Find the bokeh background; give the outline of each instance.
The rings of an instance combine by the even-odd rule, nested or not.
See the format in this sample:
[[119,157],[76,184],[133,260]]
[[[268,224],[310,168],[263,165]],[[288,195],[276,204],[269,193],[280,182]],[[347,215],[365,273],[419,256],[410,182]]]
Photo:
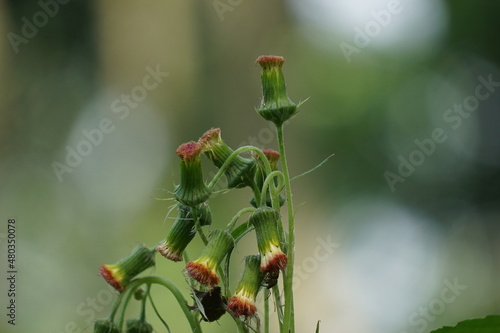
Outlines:
[[[312,333],[318,319],[323,332],[362,333],[423,332],[464,319],[499,313],[500,187],[500,45],[498,41],[500,2],[492,1],[395,0],[183,1],[4,1],[0,3],[0,222],[1,313],[0,332],[91,333],[93,319],[107,317],[115,296],[97,274],[99,264],[116,262],[140,242],[153,246],[165,236],[173,220],[167,218],[172,190],[177,179],[178,159],[174,152],[179,143],[197,139],[208,128],[221,127],[224,140],[232,146],[251,143],[263,148],[277,148],[272,128],[253,111],[260,101],[260,70],[253,64],[260,54],[276,54],[286,57],[284,70],[290,96],[295,102],[310,98],[285,129],[291,174],[297,175],[311,168],[333,152],[334,157],[320,169],[293,182],[297,224],[296,331]],[[6,324],[6,238],[8,217],[17,219],[17,326]],[[244,189],[210,199],[215,227],[224,226],[236,211],[248,204],[249,192]],[[187,325],[171,296],[160,290],[155,298],[173,332],[187,332]],[[181,275],[182,266],[157,257],[158,267],[150,272],[176,281],[188,298],[189,291]],[[241,270],[241,257],[257,250],[251,237],[240,245],[233,264],[235,278]],[[236,328],[227,315],[219,323],[202,324],[206,332],[234,332]],[[54,165],[66,164],[67,152],[80,146],[86,155],[56,173]],[[103,125],[107,130],[97,144],[84,147],[87,134]],[[145,91],[145,78],[156,70],[156,86]],[[202,249],[198,239],[188,250],[193,257]],[[158,320],[151,314],[148,319],[163,333]],[[480,100],[474,97],[478,91],[489,96]],[[130,308],[130,317],[137,316],[138,307]],[[431,142],[436,127],[441,134]]]

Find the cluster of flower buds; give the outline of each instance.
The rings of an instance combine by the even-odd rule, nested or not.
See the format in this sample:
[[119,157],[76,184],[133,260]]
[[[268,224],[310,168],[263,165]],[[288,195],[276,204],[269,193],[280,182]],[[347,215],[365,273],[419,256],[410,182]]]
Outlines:
[[148,248],[143,245],[138,245],[129,256],[119,261],[115,264],[107,265],[105,264],[101,265],[100,274],[106,281],[118,291],[122,292],[130,281],[136,276],[145,270],[155,265],[154,254],[155,256],[155,249]]
[[[181,261],[186,248],[196,235],[196,230],[212,223],[211,212],[207,201],[212,193],[212,182],[208,186],[203,177],[201,155],[205,155],[217,168],[222,169],[227,181],[228,189],[250,186],[259,202],[252,199],[251,204],[256,208],[248,220],[255,230],[259,254],[245,257],[245,267],[235,292],[227,301],[218,285],[221,279],[218,273],[221,263],[233,249],[235,242],[231,234],[232,226],[225,230],[216,230],[211,233],[207,244],[198,258],[187,263],[184,271],[202,286],[199,290],[193,289],[193,297],[197,302],[191,309],[200,311],[203,320],[211,322],[219,319],[228,310],[234,317],[247,319],[256,315],[256,298],[261,287],[270,288],[276,285],[281,270],[286,268],[288,260],[283,238],[280,216],[277,208],[282,206],[286,200],[280,194],[276,202],[272,200],[271,189],[280,184],[276,178],[271,181],[272,187],[263,188],[271,172],[276,171],[280,153],[270,149],[262,149],[267,162],[261,154],[254,154],[246,158],[238,154],[223,141],[220,128],[212,128],[204,133],[197,141],[190,141],[179,146],[176,153],[180,159],[180,180],[173,193],[177,203],[178,215],[164,241],[159,245],[151,249],[141,245],[137,246],[129,256],[112,265],[101,265],[100,274],[110,285],[120,292],[124,291],[131,280],[146,269],[155,265],[154,255],[157,251],[164,257],[175,262]],[[263,118],[274,123],[279,129],[283,124],[297,113],[299,106],[288,98],[282,69],[284,58],[276,56],[261,56],[256,61],[262,68],[261,76],[263,96],[260,106],[257,111]],[[148,333],[153,331],[153,327],[142,318],[126,320],[126,332]],[[97,320],[94,326],[94,332],[120,333],[120,328],[110,320]],[[145,297],[141,292],[135,295],[139,300]]]

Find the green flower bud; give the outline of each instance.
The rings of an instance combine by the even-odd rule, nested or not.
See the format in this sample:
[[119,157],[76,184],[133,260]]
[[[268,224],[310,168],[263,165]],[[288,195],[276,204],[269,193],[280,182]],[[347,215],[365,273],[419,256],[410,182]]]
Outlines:
[[164,242],[155,249],[164,257],[175,262],[182,260],[182,254],[187,246],[195,236],[196,233],[195,228],[195,222],[191,213],[191,208],[181,204],[178,205],[179,210],[179,214],[176,220],[172,226]]
[[211,192],[204,182],[202,172],[201,160],[200,156],[202,146],[198,143],[192,141],[179,146],[176,152],[181,159],[180,166],[180,184],[175,188],[174,193],[175,198],[181,203],[190,207],[198,205],[206,201],[211,194]]
[[284,62],[284,57],[276,56],[268,55],[270,56],[260,56],[256,61],[262,68],[261,80],[262,85],[263,96],[260,107],[256,110],[263,118],[274,123],[276,126],[280,126],[298,112],[298,106],[290,100],[287,94],[284,76],[282,72],[282,66]]
[[219,283],[220,279],[216,272],[218,267],[225,256],[234,246],[234,240],[228,232],[219,230],[215,230],[212,234],[208,243],[197,260],[188,262],[186,266],[186,270],[191,277],[200,283],[206,285],[213,286]]
[[236,318],[241,316],[248,317],[255,315],[256,311],[255,301],[263,280],[263,275],[260,269],[260,261],[261,263],[260,255],[245,256],[245,266],[243,274],[239,282],[234,295],[228,299],[228,311],[229,309]]
[[281,249],[278,236],[278,228],[279,213],[271,208],[267,207],[260,207],[251,216],[249,221],[254,226],[257,238],[258,247],[261,257],[261,261],[260,268],[263,273],[272,272],[285,269],[288,259]]
[[[208,158],[219,168],[224,164],[228,158],[234,151],[222,140],[219,128],[213,128],[204,133],[204,135],[197,141],[203,146],[203,151]],[[253,159],[244,158],[240,156],[236,156],[230,163],[224,172],[228,182],[228,188],[241,188],[247,186],[252,182],[255,171],[255,164]]]
[[121,332],[118,326],[111,321],[109,320],[96,320],[94,326],[94,333],[119,333]]
[[126,333],[149,333],[153,332],[153,329],[151,325],[144,321],[140,319],[128,319],[126,323]]
[[131,253],[128,257],[122,259],[115,264],[111,265],[101,265],[100,270],[100,275],[112,286],[118,291],[122,292],[130,281],[137,275],[149,268],[155,265],[154,255],[156,250],[150,249],[142,245],[138,245]]
[[[255,153],[254,157],[256,161],[257,168],[255,176],[256,185],[260,188],[262,188],[265,180],[269,174],[265,170],[264,164],[259,155]],[[277,171],[277,163],[280,157],[279,152],[271,149],[262,149],[262,151],[267,158],[269,162],[272,171]],[[270,207],[272,206],[271,198],[268,192],[266,192],[266,205]],[[279,203],[280,207],[284,205],[285,199],[280,193],[278,197],[279,199]],[[256,208],[258,207],[258,203],[256,203],[254,198],[249,202]],[[277,180],[275,178],[275,184],[277,184]]]

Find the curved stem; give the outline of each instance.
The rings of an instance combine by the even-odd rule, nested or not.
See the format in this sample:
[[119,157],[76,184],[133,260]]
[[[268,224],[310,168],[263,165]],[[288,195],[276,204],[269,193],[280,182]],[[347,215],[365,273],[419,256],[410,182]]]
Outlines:
[[246,213],[255,211],[255,208],[253,207],[247,207],[242,209],[236,213],[228,224],[226,228],[229,233],[230,233],[233,231],[236,224],[236,223],[241,216]]
[[176,299],[183,312],[189,323],[191,328],[191,331],[197,333],[201,333],[202,331],[200,324],[196,318],[190,310],[184,297],[178,288],[170,281],[164,278],[152,276],[148,276],[150,277],[145,277],[138,280],[142,283],[157,284],[163,286],[169,290],[173,295]]
[[[259,206],[262,206],[266,204],[266,196],[265,194],[270,186],[271,182],[275,183],[274,182],[274,178],[276,177],[283,182],[284,182],[284,176],[282,172],[276,170],[276,171],[271,172],[266,178],[263,184],[262,188],[262,192],[261,201],[259,202]],[[277,188],[281,188],[283,184],[279,183],[276,185],[272,186],[271,191],[271,196],[277,198],[279,191],[273,191]],[[276,192],[277,193],[272,193],[272,192]],[[279,206],[279,201],[278,204]]]
[[288,227],[288,264],[286,270],[286,275],[284,281],[285,306],[284,315],[284,319],[283,332],[295,332],[293,315],[294,317],[293,292],[293,279],[295,251],[295,236],[294,219],[292,195],[290,179],[285,151],[283,136],[283,125],[277,127],[277,131],[279,150],[281,156],[282,168],[285,180],[285,187],[287,203]]
[[265,169],[267,173],[271,173],[271,167],[269,162],[263,152],[259,148],[252,146],[242,146],[233,152],[219,169],[214,177],[207,186],[211,191],[215,185],[222,176],[224,172],[234,158],[241,153],[248,151],[252,151],[259,155],[264,164]]

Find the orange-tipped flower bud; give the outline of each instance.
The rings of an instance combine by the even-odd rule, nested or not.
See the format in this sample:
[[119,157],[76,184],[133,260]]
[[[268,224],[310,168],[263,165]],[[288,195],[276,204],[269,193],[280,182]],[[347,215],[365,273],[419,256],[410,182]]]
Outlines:
[[194,237],[196,233],[195,228],[195,221],[191,212],[191,208],[184,205],[178,204],[179,214],[168,234],[165,241],[160,245],[155,248],[161,255],[170,260],[177,262],[182,260],[182,255],[184,250]]
[[130,281],[137,275],[149,268],[155,265],[154,255],[156,250],[150,249],[142,245],[138,245],[129,256],[112,265],[101,265],[100,274],[106,281],[118,291],[122,292]]
[[225,256],[234,246],[234,241],[231,235],[227,231],[216,230],[212,234],[208,243],[197,260],[188,262],[186,266],[186,270],[193,279],[204,285],[214,286],[219,283],[220,279],[216,272],[219,265]]
[[229,298],[227,309],[236,317],[244,316],[246,318],[250,317],[255,315],[256,311],[255,301],[261,285],[262,283],[263,275],[260,270],[260,255],[245,256],[245,269],[236,289],[235,294]]
[[276,271],[277,270],[282,270],[286,267],[288,259],[281,249],[279,241],[277,225],[279,218],[279,213],[271,208],[267,207],[260,207],[254,212],[250,218],[250,222],[254,226],[257,238],[258,247],[261,257],[260,269],[263,273]]

